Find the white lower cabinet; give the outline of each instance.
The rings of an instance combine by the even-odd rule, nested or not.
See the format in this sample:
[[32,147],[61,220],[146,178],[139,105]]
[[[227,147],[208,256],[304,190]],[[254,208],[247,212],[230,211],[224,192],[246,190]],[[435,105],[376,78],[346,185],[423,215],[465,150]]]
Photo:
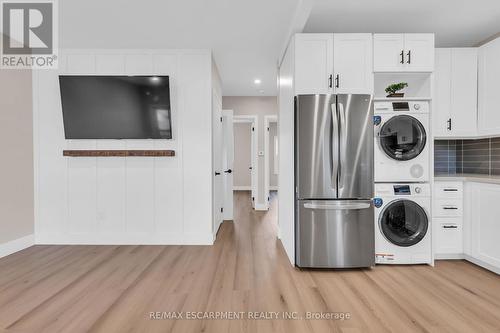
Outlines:
[[435,225],[436,248],[435,252],[438,258],[446,259],[446,257],[451,258],[455,256],[458,256],[463,253],[463,237],[462,218],[434,218],[433,221]]
[[467,196],[470,200],[470,211],[468,215],[470,226],[470,254],[472,258],[478,260],[477,264],[485,264],[486,268],[495,269],[500,270],[500,242],[499,238],[500,232],[500,184],[470,183],[468,186],[468,192]]
[[433,207],[434,243],[434,251],[436,259],[449,259],[460,258],[463,254],[463,183],[459,182],[435,182],[434,191]]

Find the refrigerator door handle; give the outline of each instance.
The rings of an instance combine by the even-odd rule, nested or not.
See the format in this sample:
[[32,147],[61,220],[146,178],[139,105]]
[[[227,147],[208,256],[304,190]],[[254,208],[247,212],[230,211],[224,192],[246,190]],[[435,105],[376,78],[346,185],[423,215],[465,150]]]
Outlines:
[[324,202],[320,202],[314,201],[312,202],[308,202],[304,203],[304,208],[308,209],[331,210],[354,210],[367,209],[371,207],[371,201],[346,201]]
[[346,159],[346,155],[347,133],[345,133],[346,125],[346,118],[345,111],[343,103],[338,102],[338,106],[339,124],[338,129],[339,127],[339,147],[338,170],[338,189],[340,194],[340,188],[343,188],[343,178],[342,161]]
[[339,133],[339,127],[338,114],[337,109],[335,104],[332,104],[331,107],[332,124],[333,130],[331,140],[331,159],[332,167],[331,180],[333,185],[337,188],[337,180],[339,165],[338,152],[339,154],[339,145],[338,141]]

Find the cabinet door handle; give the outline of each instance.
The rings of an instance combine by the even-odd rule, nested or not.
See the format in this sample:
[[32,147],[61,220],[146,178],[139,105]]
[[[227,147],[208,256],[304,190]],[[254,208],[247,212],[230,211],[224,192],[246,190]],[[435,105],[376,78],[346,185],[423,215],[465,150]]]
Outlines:
[[456,229],[459,227],[457,226],[453,226],[449,225],[451,226],[441,226],[445,229]]
[[335,87],[338,88],[340,87],[340,76],[341,75],[337,74],[335,80],[336,84],[335,82]]
[[329,88],[332,88],[333,86],[333,75],[330,75],[329,78]]
[[450,188],[446,188],[442,190],[445,192],[457,192],[458,190],[459,189]]
[[401,58],[400,64],[401,63],[402,64],[404,64],[404,50],[402,50],[400,54]]
[[407,54],[408,59],[407,63],[410,64],[411,64],[411,50],[409,50]]
[[447,122],[447,130],[451,131],[452,129],[452,120],[450,117]]
[[458,210],[458,208],[456,207],[443,207],[444,210]]

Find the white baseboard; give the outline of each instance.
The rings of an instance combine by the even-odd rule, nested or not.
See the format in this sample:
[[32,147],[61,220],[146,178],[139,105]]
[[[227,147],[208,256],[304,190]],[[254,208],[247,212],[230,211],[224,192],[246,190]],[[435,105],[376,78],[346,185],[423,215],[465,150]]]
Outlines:
[[233,191],[251,191],[251,186],[233,186]]
[[51,233],[41,233],[36,235],[36,244],[53,245],[213,245],[214,237],[212,233],[156,233],[154,234],[150,233],[136,234],[138,233],[124,234],[112,234],[108,233],[104,234],[87,233],[81,234]]
[[499,275],[500,275],[500,267],[496,267],[481,260],[477,259],[465,254],[464,257],[466,260],[471,262],[472,263],[482,267]]
[[254,208],[256,209],[254,210],[261,211],[267,211],[268,209],[267,205],[262,203],[255,203]]
[[35,238],[33,234],[32,234],[1,244],[0,245],[0,258],[4,257],[32,246],[35,244]]
[[461,260],[465,259],[464,254],[435,254],[435,260]]

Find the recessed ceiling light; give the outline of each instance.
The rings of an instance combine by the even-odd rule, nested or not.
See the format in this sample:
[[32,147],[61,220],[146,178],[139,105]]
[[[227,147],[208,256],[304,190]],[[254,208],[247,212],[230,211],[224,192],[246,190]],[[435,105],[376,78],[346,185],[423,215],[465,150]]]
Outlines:
[[261,84],[261,80],[259,79],[255,79],[254,82],[254,84],[259,85]]

